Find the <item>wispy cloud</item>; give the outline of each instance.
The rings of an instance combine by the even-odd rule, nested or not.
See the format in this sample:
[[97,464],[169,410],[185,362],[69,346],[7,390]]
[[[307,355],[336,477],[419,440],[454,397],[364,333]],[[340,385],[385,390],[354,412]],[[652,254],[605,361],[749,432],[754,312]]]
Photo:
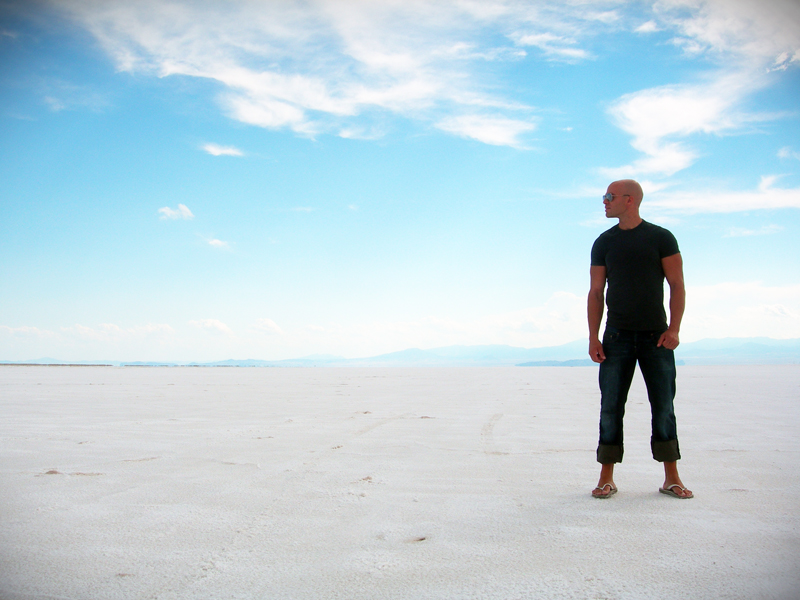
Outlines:
[[175,332],[173,328],[167,324],[154,324],[150,323],[142,326],[124,327],[111,323],[104,323],[94,327],[77,324],[70,327],[62,327],[61,330],[64,334],[87,341],[96,341],[105,342],[133,338],[173,336]]
[[230,250],[230,246],[228,242],[220,240],[215,238],[211,238],[206,240],[209,245],[215,248],[226,250]]
[[61,112],[66,110],[85,109],[96,112],[100,112],[106,109],[110,103],[106,94],[97,90],[93,86],[75,84],[61,79],[50,78],[40,82],[42,100],[52,112]]
[[336,352],[342,352],[342,340],[349,340],[348,352],[353,356],[366,356],[405,348],[456,345],[507,344],[523,347],[557,345],[585,337],[585,297],[567,292],[555,292],[544,304],[510,312],[484,315],[473,319],[462,320],[441,316],[429,316],[421,319],[406,321],[384,321],[364,323],[354,326],[335,324],[308,326],[306,335],[316,347],[326,347]]
[[750,229],[737,227],[733,227],[725,237],[746,237],[767,235],[771,235],[779,232],[785,229],[781,226],[773,224],[763,226],[757,229]]
[[266,318],[262,318],[257,320],[255,324],[252,327],[258,331],[263,333],[272,334],[283,335],[283,331],[273,320]]
[[744,282],[724,282],[711,285],[687,287],[687,297],[691,298],[692,310],[688,311],[681,330],[687,341],[705,338],[734,337],[769,337],[781,339],[800,337],[800,285],[770,286],[758,281]]
[[[634,13],[641,24],[641,10],[619,0],[518,2],[511,0],[478,1],[474,0],[355,2],[341,0],[199,3],[183,0],[141,2],[62,0],[58,5],[92,33],[121,70],[166,76],[179,75],[210,80],[221,86],[218,102],[230,118],[264,128],[287,128],[306,136],[329,134],[368,139],[383,135],[386,114],[415,120],[451,134],[489,144],[528,148],[525,136],[536,128],[535,108],[511,99],[515,94],[484,66],[487,62],[512,61],[536,54],[548,61],[574,63],[593,59],[590,43],[601,24],[608,31],[629,26]],[[612,171],[625,175],[652,174],[666,177],[692,165],[701,153],[690,145],[694,135],[732,133],[769,116],[748,111],[747,100],[771,82],[770,73],[800,66],[800,5],[794,0],[671,0],[654,2],[637,32],[667,31],[685,52],[715,64],[701,81],[642,90],[619,98],[610,107],[611,119],[629,135],[642,158]],[[209,144],[203,149],[216,155],[233,155],[240,150]]]
[[435,127],[462,137],[473,139],[490,145],[507,146],[522,148],[526,146],[521,138],[522,135],[535,129],[534,123],[494,116],[466,115],[462,116],[445,118],[437,123]]
[[520,34],[516,39],[517,44],[521,46],[530,46],[539,48],[546,56],[571,62],[589,58],[590,54],[586,50],[576,47],[577,40],[550,33]]
[[43,99],[45,103],[51,111],[56,112],[60,112],[66,109],[66,103],[60,99],[50,96],[45,96]]
[[784,71],[791,67],[793,64],[800,63],[800,50],[798,50],[793,53],[785,52],[781,53],[775,60],[772,66],[768,70],[769,72],[776,71]]
[[787,146],[782,148],[778,151],[777,156],[782,159],[793,159],[800,160],[800,152],[795,151],[790,147]]
[[643,23],[634,30],[638,33],[652,33],[660,30],[656,22],[652,20],[650,20],[644,23]]
[[7,335],[18,337],[24,337],[47,338],[55,335],[53,332],[35,327],[25,326],[15,327],[11,327],[3,325],[0,325],[0,333],[3,333]]
[[604,174],[614,177],[648,175],[669,176],[692,165],[700,153],[689,144],[699,133],[720,135],[740,131],[756,122],[774,119],[777,115],[749,110],[748,99],[773,82],[768,73],[800,64],[800,4],[791,0],[770,0],[763,2],[708,0],[671,0],[654,4],[654,19],[639,27],[636,31],[647,32],[663,29],[676,32],[673,42],[693,57],[702,56],[717,66],[709,70],[702,81],[689,84],[661,86],[627,94],[612,104],[608,112],[615,124],[632,137],[632,146],[644,156],[629,165],[602,170]]
[[178,204],[178,209],[172,209],[168,207],[161,207],[157,212],[161,214],[160,219],[165,220],[170,220],[179,219],[190,220],[194,218],[193,214],[187,206],[183,204]]
[[232,336],[233,332],[227,325],[220,321],[215,319],[204,319],[200,320],[195,320],[189,321],[189,325],[207,331],[218,334],[222,334]]
[[177,0],[167,3],[147,1],[133,3],[113,0],[100,3],[66,0],[58,5],[89,30],[112,57],[120,71],[152,73],[159,76],[181,75],[213,80],[224,88],[218,102],[232,119],[267,128],[288,128],[305,135],[332,133],[349,137],[376,137],[384,129],[370,124],[372,114],[389,113],[431,124],[443,122],[443,114],[480,118],[492,107],[505,122],[503,134],[487,134],[447,122],[439,129],[480,140],[523,147],[518,135],[531,130],[529,107],[508,100],[483,66],[488,61],[514,61],[526,56],[525,48],[536,48],[548,59],[573,62],[589,57],[580,40],[596,22],[609,23],[618,18],[614,10],[603,10],[601,5],[616,6],[614,1],[594,3],[601,8],[589,10],[582,3],[545,2],[532,5],[501,0],[489,3],[455,0],[440,2],[345,2],[338,0],[256,2],[198,3]]
[[699,85],[661,86],[622,96],[609,108],[609,113],[617,126],[633,137],[631,145],[645,156],[629,165],[603,170],[604,174],[613,178],[646,174],[671,175],[692,165],[699,154],[680,140],[699,133],[718,134],[739,129],[743,125],[766,117],[747,114],[738,110],[738,103],[749,90],[747,82],[737,75],[724,77]]
[[712,59],[757,65],[762,68],[784,55],[793,56],[800,48],[798,41],[800,34],[800,5],[793,0],[764,0],[760,2],[745,0],[672,0],[656,4],[657,19],[677,32],[679,37],[689,40]]
[[235,156],[239,157],[244,155],[243,151],[231,146],[222,146],[212,143],[208,143],[202,146],[202,149],[213,156]]
[[730,213],[771,209],[800,208],[800,188],[773,188],[776,177],[764,177],[756,190],[722,192],[713,190],[671,191],[667,194],[654,193],[646,198],[643,210],[654,210],[658,213],[689,215],[703,213]]

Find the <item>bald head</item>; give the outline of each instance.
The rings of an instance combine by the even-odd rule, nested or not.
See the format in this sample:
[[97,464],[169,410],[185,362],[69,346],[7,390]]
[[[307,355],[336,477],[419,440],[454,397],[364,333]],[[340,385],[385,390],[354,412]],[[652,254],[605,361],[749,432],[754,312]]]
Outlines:
[[633,199],[637,207],[641,204],[643,197],[643,191],[640,185],[637,181],[630,179],[626,179],[617,181],[612,184],[620,191],[617,193],[628,195]]
[[641,221],[639,214],[639,209],[643,196],[642,188],[636,180],[626,179],[613,182],[608,186],[607,193],[604,197],[605,214],[607,218],[620,218],[619,226],[623,229],[631,229],[637,226]]

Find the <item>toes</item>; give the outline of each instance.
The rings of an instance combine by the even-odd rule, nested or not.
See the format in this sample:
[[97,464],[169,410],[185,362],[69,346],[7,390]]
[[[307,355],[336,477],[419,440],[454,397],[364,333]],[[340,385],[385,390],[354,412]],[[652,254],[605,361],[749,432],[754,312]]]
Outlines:
[[592,490],[592,496],[597,497],[604,497],[609,496],[615,492],[616,490],[615,486],[611,483],[607,483],[600,486],[598,486]]
[[689,498],[693,497],[693,493],[689,490],[681,487],[672,487],[671,490],[675,495],[681,498]]

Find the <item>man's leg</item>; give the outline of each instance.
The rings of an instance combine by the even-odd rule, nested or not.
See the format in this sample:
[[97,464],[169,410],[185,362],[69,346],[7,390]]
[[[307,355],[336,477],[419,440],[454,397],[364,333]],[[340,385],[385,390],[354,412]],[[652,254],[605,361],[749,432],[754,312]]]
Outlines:
[[627,397],[634,373],[636,362],[632,333],[608,328],[603,337],[603,347],[606,358],[599,366],[599,385],[601,393],[601,408],[599,428],[599,440],[597,452],[597,461],[603,464],[622,462],[623,450],[623,422]]
[[606,358],[599,366],[599,383],[601,394],[600,432],[596,460],[602,464],[598,489],[593,490],[594,496],[606,496],[616,490],[613,480],[614,464],[623,460],[623,421],[627,396],[635,369],[636,361],[631,333],[618,331],[612,328],[607,328],[603,338],[603,347]]
[[673,493],[681,497],[692,497],[691,491],[686,490],[678,474],[677,460],[681,459],[674,410],[674,399],[676,391],[676,371],[673,351],[656,345],[660,334],[653,334],[638,345],[638,353],[639,365],[645,381],[651,406],[651,447],[653,458],[664,464],[665,475],[664,490],[674,485],[681,486],[672,488]]
[[651,448],[654,459],[660,462],[673,462],[681,459],[678,443],[676,421],[674,413],[674,399],[676,392],[676,371],[673,351],[663,347],[655,346],[660,334],[654,333],[642,334],[637,345],[637,358],[647,389],[651,410]]

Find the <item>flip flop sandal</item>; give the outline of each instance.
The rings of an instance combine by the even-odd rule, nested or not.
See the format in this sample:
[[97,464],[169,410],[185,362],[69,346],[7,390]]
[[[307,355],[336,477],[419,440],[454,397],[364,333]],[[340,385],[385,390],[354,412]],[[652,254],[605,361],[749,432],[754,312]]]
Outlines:
[[689,499],[693,498],[693,493],[687,496],[683,496],[676,493],[673,488],[677,487],[684,492],[688,490],[678,484],[673,484],[664,488],[659,488],[659,492],[681,499]]
[[607,486],[611,488],[608,494],[604,494],[598,495],[592,494],[593,498],[603,499],[608,498],[613,495],[617,492],[617,488],[610,483],[608,483],[597,487],[592,491],[597,490],[604,491]]

